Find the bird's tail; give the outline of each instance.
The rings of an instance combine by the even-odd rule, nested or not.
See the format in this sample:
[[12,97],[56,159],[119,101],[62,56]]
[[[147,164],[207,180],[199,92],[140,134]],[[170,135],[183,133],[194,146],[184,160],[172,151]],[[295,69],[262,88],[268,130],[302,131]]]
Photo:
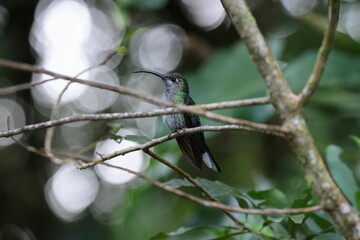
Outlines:
[[214,170],[215,171],[220,173],[221,171],[220,167],[218,165],[211,154],[208,148],[206,146],[206,151],[202,154],[202,158],[203,162],[207,165],[207,167]]

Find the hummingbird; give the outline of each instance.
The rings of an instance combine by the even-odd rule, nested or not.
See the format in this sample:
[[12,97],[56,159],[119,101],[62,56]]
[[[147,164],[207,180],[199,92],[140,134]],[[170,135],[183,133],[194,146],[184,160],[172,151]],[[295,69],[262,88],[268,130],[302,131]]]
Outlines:
[[[221,172],[220,168],[214,159],[205,141],[204,132],[200,132],[182,136],[175,138],[185,158],[194,166],[198,169],[202,169],[203,161],[207,167],[217,172]],[[177,104],[194,105],[196,104],[189,95],[189,89],[187,81],[183,75],[178,73],[173,73],[166,75],[153,71],[147,70],[140,70],[133,73],[146,73],[155,75],[161,79],[162,79],[165,85],[165,90],[162,97],[164,100],[173,102]],[[162,119],[166,126],[173,132],[177,131],[184,128],[192,128],[201,126],[199,116],[186,113],[177,113],[175,114],[162,115]]]

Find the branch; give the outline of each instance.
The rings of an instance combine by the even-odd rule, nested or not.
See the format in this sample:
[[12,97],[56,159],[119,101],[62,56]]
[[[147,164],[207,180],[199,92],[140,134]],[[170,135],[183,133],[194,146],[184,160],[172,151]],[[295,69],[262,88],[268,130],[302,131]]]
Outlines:
[[10,94],[23,90],[31,88],[45,83],[51,81],[56,80],[56,78],[49,78],[51,79],[47,79],[40,81],[29,83],[18,84],[18,85],[8,87],[0,88],[0,95],[6,95]]
[[[247,106],[262,105],[270,103],[270,98],[268,97],[257,97],[259,98],[240,99],[242,100],[227,101],[208,104],[198,104],[197,106],[202,109],[205,110],[211,110],[229,108]],[[0,95],[5,95],[17,92],[23,90],[31,88],[45,83],[49,81],[53,81],[59,78],[50,78],[52,79],[48,79],[41,81],[21,84],[9,87],[0,88]],[[76,77],[80,76],[81,74],[94,68],[100,66],[105,63],[109,56],[113,56],[114,53],[112,53],[102,62],[100,64],[96,65],[84,70],[75,76]],[[1,65],[5,66],[9,66],[6,64],[4,64],[3,60],[0,59],[0,67]]]
[[[281,72],[267,46],[257,26],[254,18],[248,8],[244,0],[222,0],[225,9],[234,23],[236,29],[241,36],[250,53],[252,58],[265,81],[270,95],[271,101],[281,117],[284,121],[284,127],[288,130],[288,134],[285,136],[305,171],[307,180],[317,194],[325,205],[324,208],[333,218],[338,225],[342,233],[349,239],[360,239],[360,219],[356,211],[352,207],[335,183],[325,165],[322,157],[319,152],[309,131],[300,107],[307,98],[307,97],[300,99],[301,96],[294,95],[290,89],[287,82]],[[321,48],[319,52],[319,59],[315,68],[315,75],[311,76],[310,91],[304,89],[304,94],[310,96],[315,89],[328,53],[328,49]],[[331,7],[332,21],[330,24],[335,24],[338,0],[330,0]],[[329,42],[328,46],[330,47],[331,39],[336,27],[331,27],[322,44]]]
[[251,106],[262,105],[269,104],[270,102],[270,98],[268,97],[257,97],[259,98],[254,98],[244,99],[229,101],[219,102],[207,104],[201,104],[195,105],[198,107],[204,110],[212,110],[221,109],[238,107]]
[[[54,127],[50,127],[49,129],[48,127],[45,135],[44,150],[44,151],[47,157],[52,161],[57,164],[61,164],[62,163],[61,159],[57,158],[52,152],[52,148],[51,150],[52,145],[52,141],[54,133],[55,128]],[[61,92],[60,93],[56,101],[53,106],[50,118],[50,121],[56,118],[58,114],[59,110],[60,104],[62,97],[66,91],[70,86],[72,82],[68,82]]]
[[[151,111],[143,112],[132,112],[116,113],[94,114],[78,114],[76,113],[69,116],[54,120],[52,120],[35,124],[31,124],[20,128],[0,132],[0,137],[8,137],[22,133],[62,125],[73,122],[82,121],[90,121],[111,120],[153,117],[168,114],[181,112],[182,111],[175,108],[166,108],[164,109],[156,109]],[[238,124],[238,126],[249,131],[266,133],[278,136],[285,136],[287,133],[286,129],[280,126],[267,124],[258,123],[242,120],[246,122],[244,125]],[[210,104],[207,108],[207,104],[201,105],[196,105],[189,107],[190,108],[197,109],[199,106],[204,109],[216,109],[224,106],[228,103],[231,103],[227,106],[234,106],[234,103],[242,104],[241,100],[236,101],[215,103]]]
[[52,72],[45,69],[22,63],[1,59],[0,60],[0,66],[4,66],[20,70],[28,71],[36,73],[41,73],[49,75],[54,77],[63,79],[79,83],[98,88],[116,92],[127,95],[139,98],[150,103],[163,106],[174,107],[184,112],[193,114],[208,118],[214,120],[230,124],[242,125],[246,126],[250,128],[257,129],[265,133],[269,133],[273,130],[279,133],[279,135],[282,135],[283,129],[280,127],[276,127],[273,129],[269,129],[267,125],[263,124],[255,123],[245,120],[229,117],[219,114],[208,112],[198,108],[181,104],[176,104],[172,102],[162,100],[124,87],[118,86],[114,86],[96,82],[70,77],[65,75]]
[[139,98],[153,104],[167,106],[171,107],[175,105],[170,102],[164,101],[142,93],[126,88],[127,87],[109,85],[97,82],[72,77],[58,73],[53,72],[40,67],[38,67],[31,65],[8,60],[4,59],[0,59],[0,66],[2,66],[19,70],[48,75],[53,77],[57,79],[61,79],[68,80],[72,82],[75,82],[90,86],[123,94]]
[[274,106],[278,111],[283,120],[287,115],[287,113],[294,111],[297,105],[296,104],[297,96],[293,94],[277,63],[265,41],[256,23],[256,21],[252,15],[245,1],[246,0],[221,0],[224,7],[227,13],[231,19],[237,31],[241,37],[258,69],[264,79],[270,95],[271,100]]
[[[154,185],[172,193],[198,203],[204,206],[215,208],[225,211],[226,213],[231,212],[235,212],[249,214],[267,215],[276,214],[294,214],[312,212],[320,210],[323,208],[322,205],[315,206],[303,208],[291,209],[246,209],[228,206],[220,203],[217,199],[213,196],[197,181],[193,178],[187,173],[175,165],[157,155],[153,152],[147,149],[143,151],[159,161],[168,166],[183,176],[196,187],[208,197],[211,201],[207,201],[197,197],[174,188],[170,186],[150,178],[138,172],[125,168],[118,166],[113,165],[103,162],[98,163],[100,164],[109,167],[122,170],[134,175],[147,181]],[[12,137],[11,137],[15,142],[29,151],[44,157],[48,156],[43,152],[30,145],[21,142]],[[238,225],[247,230],[252,231],[240,223],[233,215],[229,214],[235,219]],[[70,156],[75,154],[62,154],[64,155],[68,155]],[[69,161],[62,160],[63,163],[71,161]],[[7,121],[9,127],[9,118]]]
[[[0,88],[0,95],[5,95],[14,93],[20,91],[28,89],[45,83],[51,81],[59,79],[57,78],[49,78],[51,79],[47,79],[40,81],[15,85],[13,86]],[[113,56],[117,54],[117,51],[115,50],[111,52],[108,55],[103,61],[96,65],[90,67],[82,71],[78,74],[75,76],[77,77],[86,72],[92,69],[100,66],[103,65],[109,61]],[[2,61],[0,58],[0,62]]]
[[[62,163],[61,159],[58,158],[53,154],[52,149],[52,141],[54,133],[55,128],[53,127],[47,129],[45,137],[44,148],[45,153],[49,159],[53,161],[55,163],[60,164]],[[72,82],[68,82],[67,84],[60,93],[52,109],[50,120],[57,118],[60,106],[60,103],[62,98],[64,94],[70,86]],[[91,70],[101,66],[107,63],[113,56],[117,54],[117,50],[113,50],[99,63],[93,66],[91,66],[82,71],[76,75],[74,77],[78,77],[84,73]]]
[[101,158],[100,160],[95,160],[89,163],[83,163],[81,169],[89,168],[99,163],[121,155],[124,155],[131,152],[148,149],[162,143],[176,138],[182,136],[198,132],[211,131],[220,131],[243,130],[250,131],[252,130],[245,127],[234,125],[211,126],[210,126],[203,126],[191,128],[184,128],[168,135],[161,137],[153,139],[143,144],[133,146],[119,150],[109,154],[105,154],[97,153]]
[[299,96],[299,106],[303,106],[304,104],[314,92],[321,79],[328,56],[330,52],[332,43],[335,36],[337,26],[339,18],[339,13],[340,5],[339,0],[329,0],[330,4],[329,8],[330,16],[329,24],[324,34],[321,46],[318,52],[318,56],[311,75],[307,81],[305,86]]
[[154,179],[148,177],[138,172],[125,168],[118,166],[113,165],[106,163],[101,163],[102,165],[120,170],[125,171],[138,177],[143,179],[152,184],[158,187],[176,195],[197,203],[204,206],[219,209],[225,211],[240,213],[249,214],[261,215],[284,214],[296,214],[313,212],[318,211],[323,209],[323,205],[318,205],[310,207],[303,208],[287,209],[247,209],[241,208],[225,205],[221,203],[213,201],[209,201],[202,199],[190,194],[174,188],[166,184],[160,182]]
[[[161,157],[148,149],[144,149],[143,151],[155,159],[166,165],[175,171],[179,174],[183,176],[197,188],[209,199],[215,202],[220,203],[218,199],[214,196],[205,188],[197,181],[186,172],[182,170],[182,169]],[[224,213],[239,227],[250,232],[252,232],[253,231],[238,220],[238,219],[229,212],[227,210],[223,210]]]

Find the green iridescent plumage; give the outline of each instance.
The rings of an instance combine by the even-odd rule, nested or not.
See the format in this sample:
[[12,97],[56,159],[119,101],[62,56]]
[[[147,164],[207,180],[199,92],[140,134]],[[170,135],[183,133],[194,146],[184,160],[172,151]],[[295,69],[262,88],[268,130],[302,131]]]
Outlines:
[[[205,138],[203,132],[196,133],[187,135],[176,138],[178,144],[186,159],[199,169],[201,169],[203,162],[210,168],[217,172],[221,172],[210,151],[205,142]],[[153,71],[141,70],[134,73],[148,73],[153,74],[161,78],[165,84],[165,90],[163,94],[163,99],[165,100],[174,102],[178,104],[192,105],[196,104],[189,95],[189,89],[188,84],[184,76],[178,73],[174,73],[166,76]],[[163,115],[163,122],[174,132],[183,128],[191,128],[201,126],[199,117],[197,115],[182,113]]]

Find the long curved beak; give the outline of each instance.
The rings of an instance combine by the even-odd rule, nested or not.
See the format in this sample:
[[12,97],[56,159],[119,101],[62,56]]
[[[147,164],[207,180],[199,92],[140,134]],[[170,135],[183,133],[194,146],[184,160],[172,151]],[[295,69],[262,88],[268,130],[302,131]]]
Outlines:
[[165,78],[167,77],[155,71],[147,70],[139,70],[137,71],[132,72],[135,73],[147,73],[155,75],[159,77],[163,80],[167,79]]

